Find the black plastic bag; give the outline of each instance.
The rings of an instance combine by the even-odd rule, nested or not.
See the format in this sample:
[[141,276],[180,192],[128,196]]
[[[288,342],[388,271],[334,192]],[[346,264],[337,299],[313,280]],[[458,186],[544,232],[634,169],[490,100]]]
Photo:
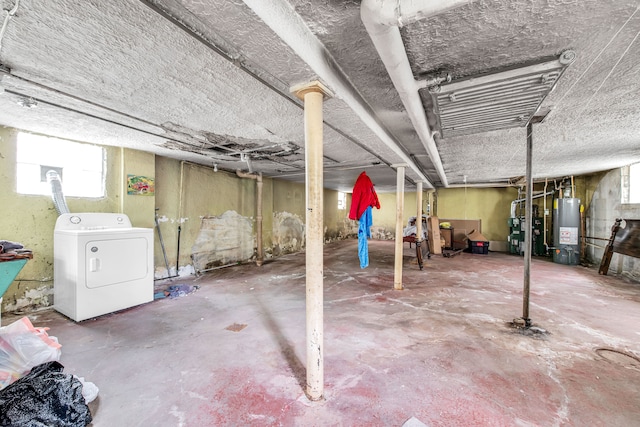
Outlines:
[[63,366],[57,361],[45,363],[34,367],[31,372],[0,391],[0,426],[33,427],[85,427],[93,420],[82,393],[82,383],[72,375],[63,373]]

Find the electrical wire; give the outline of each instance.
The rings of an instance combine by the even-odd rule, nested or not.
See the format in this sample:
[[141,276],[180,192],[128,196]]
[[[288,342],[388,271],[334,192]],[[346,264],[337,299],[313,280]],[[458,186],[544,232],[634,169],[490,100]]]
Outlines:
[[640,35],[640,29],[633,39],[629,44],[618,60],[613,66],[609,72],[605,77],[599,86],[596,90],[587,101],[580,112],[580,117],[587,107],[609,78],[615,69],[626,55],[629,50],[633,44],[638,38]]
[[[586,74],[591,68],[594,64],[613,42],[619,34],[626,26],[636,14],[640,9],[640,5],[639,3],[634,11],[627,19],[623,25],[619,28],[609,41],[600,51],[596,57],[591,61],[587,67],[581,74],[567,90],[561,98],[556,104],[556,109],[561,104],[566,97],[580,81]],[[623,55],[626,54],[626,50]]]
[[2,40],[7,26],[9,21],[15,14],[16,13],[19,6],[20,0],[16,0],[16,2],[14,6],[10,11],[6,9],[6,15],[1,28],[0,31],[0,52],[2,48]]

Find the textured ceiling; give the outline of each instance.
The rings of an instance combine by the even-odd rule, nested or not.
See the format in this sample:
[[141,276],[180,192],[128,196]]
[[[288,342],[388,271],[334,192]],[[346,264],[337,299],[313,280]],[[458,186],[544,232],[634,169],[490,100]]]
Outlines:
[[[324,103],[325,187],[350,191],[359,172],[366,169],[380,192],[395,189],[395,165],[410,160],[416,166],[407,168],[408,189],[426,177],[426,188],[443,184],[362,21],[360,1],[273,0],[273,9],[287,9],[275,26],[253,12],[250,1],[206,0],[65,0],[49,1],[21,0],[15,15],[8,21],[0,49],[0,63],[7,69],[0,73],[0,125],[86,142],[129,147],[227,170],[248,170],[247,155],[253,171],[304,183],[304,131],[303,104],[289,92],[292,86],[317,79],[325,81],[322,71],[280,36],[279,28],[303,28],[302,35],[349,88],[330,87],[337,95]],[[640,46],[637,39],[640,29],[640,0],[475,0],[433,16],[408,22],[400,30],[413,77],[420,80],[446,71],[455,81],[535,63],[557,56],[568,48],[577,55],[540,108],[552,111],[542,123],[534,125],[533,176],[554,178],[600,171],[640,161],[640,110],[636,96],[640,91]],[[525,173],[525,127],[444,138],[436,135],[435,142],[448,184],[482,184],[503,184]],[[437,122],[428,90],[418,92],[433,132]],[[23,108],[24,97],[31,97],[39,104],[34,108]],[[16,0],[0,0],[5,12],[13,8]],[[355,97],[362,108],[355,108],[349,98]]]

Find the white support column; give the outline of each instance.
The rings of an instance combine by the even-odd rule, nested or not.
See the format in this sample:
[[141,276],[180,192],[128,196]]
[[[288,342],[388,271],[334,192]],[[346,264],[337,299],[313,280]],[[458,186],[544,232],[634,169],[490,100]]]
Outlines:
[[403,253],[403,222],[404,200],[404,196],[405,164],[391,165],[397,169],[397,185],[396,190],[397,194],[396,203],[396,221],[395,244],[394,284],[394,289],[399,290],[403,290],[402,275]]
[[306,182],[306,345],[307,355],[306,359],[307,387],[306,392],[309,399],[314,401],[323,399],[323,244],[324,240],[323,231],[323,101],[325,96],[331,96],[330,91],[319,82],[316,81],[290,89],[294,94],[304,101]]

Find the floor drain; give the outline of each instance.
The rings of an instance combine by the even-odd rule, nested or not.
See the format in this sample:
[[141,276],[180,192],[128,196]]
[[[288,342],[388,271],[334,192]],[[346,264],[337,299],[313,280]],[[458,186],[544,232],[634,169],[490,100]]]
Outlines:
[[610,348],[597,348],[595,351],[599,356],[608,361],[621,366],[628,368],[635,369],[640,371],[640,357],[625,351],[618,350]]

